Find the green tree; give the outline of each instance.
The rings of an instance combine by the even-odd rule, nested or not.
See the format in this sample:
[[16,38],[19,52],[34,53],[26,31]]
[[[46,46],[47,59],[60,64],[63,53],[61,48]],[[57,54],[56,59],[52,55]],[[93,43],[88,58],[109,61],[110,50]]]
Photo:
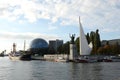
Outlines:
[[118,55],[120,52],[120,48],[118,42],[117,42],[113,45],[112,46],[111,50],[112,48],[112,54],[114,55]]
[[63,45],[63,53],[68,54],[69,54],[69,48],[70,50],[69,46],[70,42],[69,41],[67,42]]
[[95,32],[91,31],[90,36],[90,42],[92,42],[93,48],[91,52],[91,54],[94,54],[94,40]]
[[70,42],[69,41],[65,43],[59,47],[58,48],[58,53],[61,54],[61,53],[64,54],[69,54],[69,46]]
[[80,37],[76,38],[75,43],[77,48],[77,52],[79,52],[80,47],[79,42],[79,38]]
[[100,36],[98,32],[100,31],[97,29],[95,34],[94,37],[94,50],[96,54],[97,52],[97,50],[100,46],[101,48],[101,45]]
[[58,54],[64,53],[63,52],[63,45],[62,45],[57,48],[58,52]]
[[94,40],[95,32],[92,31],[90,34],[90,40],[94,46]]
[[90,37],[88,32],[86,36],[86,38],[89,45],[90,42]]

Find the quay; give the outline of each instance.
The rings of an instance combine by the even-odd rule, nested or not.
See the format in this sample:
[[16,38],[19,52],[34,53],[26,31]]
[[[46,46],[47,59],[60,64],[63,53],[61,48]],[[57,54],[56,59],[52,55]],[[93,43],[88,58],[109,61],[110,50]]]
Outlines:
[[111,56],[105,55],[107,56],[103,55],[95,55],[83,56],[79,56],[78,59],[74,59],[74,60],[69,59],[69,55],[63,54],[65,55],[61,54],[60,55],[54,54],[56,55],[45,55],[42,57],[35,57],[37,58],[33,57],[35,58],[31,60],[37,60],[46,61],[59,62],[70,62],[83,63],[87,63],[100,62],[120,62],[120,56]]

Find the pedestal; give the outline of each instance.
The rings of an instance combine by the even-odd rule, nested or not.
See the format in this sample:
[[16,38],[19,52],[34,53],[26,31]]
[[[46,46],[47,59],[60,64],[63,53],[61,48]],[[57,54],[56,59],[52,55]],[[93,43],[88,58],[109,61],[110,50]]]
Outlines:
[[70,60],[74,60],[78,57],[77,53],[77,49],[75,44],[70,44],[70,53],[69,58]]

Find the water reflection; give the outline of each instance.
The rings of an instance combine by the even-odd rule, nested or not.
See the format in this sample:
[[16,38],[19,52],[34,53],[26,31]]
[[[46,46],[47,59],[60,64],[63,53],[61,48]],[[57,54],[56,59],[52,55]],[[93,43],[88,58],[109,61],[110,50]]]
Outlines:
[[32,61],[12,61],[7,58],[0,58],[0,80],[119,80],[120,78],[120,70],[119,72],[120,66],[119,68],[120,64],[118,63],[85,63],[60,63],[56,62]]
[[98,76],[101,76],[100,70],[101,72],[101,68],[100,64],[88,64],[84,63],[80,64],[82,63],[77,64],[75,63],[71,63],[70,68],[71,66],[71,76],[72,80],[93,80],[98,79],[96,80],[100,80],[102,79]]

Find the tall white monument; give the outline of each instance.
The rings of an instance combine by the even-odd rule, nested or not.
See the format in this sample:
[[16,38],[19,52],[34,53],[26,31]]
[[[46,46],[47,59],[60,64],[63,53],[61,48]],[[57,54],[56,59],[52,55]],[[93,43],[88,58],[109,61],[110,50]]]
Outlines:
[[79,16],[79,20],[80,30],[80,37],[79,38],[80,42],[79,40],[80,50],[80,55],[90,55],[90,53],[92,49],[92,43],[89,44],[89,46],[85,35],[83,30],[82,25],[80,21],[80,17]]

